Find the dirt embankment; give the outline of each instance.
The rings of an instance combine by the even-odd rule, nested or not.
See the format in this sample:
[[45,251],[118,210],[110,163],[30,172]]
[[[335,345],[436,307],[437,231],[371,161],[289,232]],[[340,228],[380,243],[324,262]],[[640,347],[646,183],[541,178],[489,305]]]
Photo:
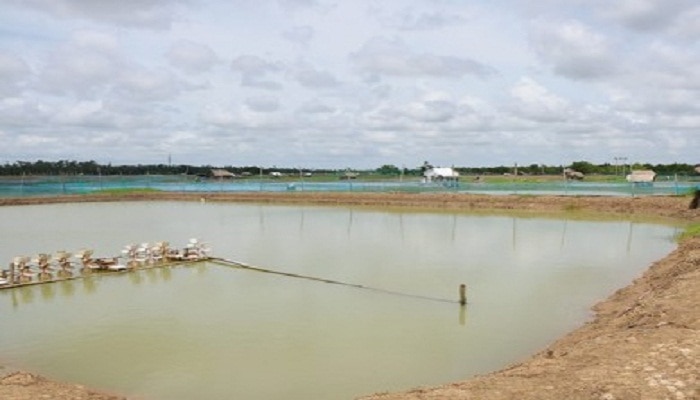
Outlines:
[[[414,389],[404,393],[390,393],[370,395],[363,400],[452,399],[553,399],[639,400],[652,399],[700,399],[700,271],[700,237],[682,242],[674,252],[651,266],[644,275],[595,306],[596,318],[562,338],[529,359],[493,373],[438,387]],[[204,194],[150,193],[124,196],[99,195],[22,199],[0,199],[0,205],[9,205],[97,201],[201,201],[285,203],[493,212],[513,212],[536,215],[585,216],[603,216],[629,218],[661,218],[682,222],[700,222],[700,210],[688,210],[689,198],[669,197],[622,198],[600,197],[528,196],[488,196],[453,194],[282,193]],[[0,399],[59,399],[114,400],[122,397],[96,392],[78,385],[55,382],[22,371],[0,378]]]
[[581,196],[482,195],[451,193],[428,193],[306,192],[285,192],[281,193],[261,192],[229,193],[148,192],[117,195],[111,194],[76,195],[44,197],[12,198],[0,198],[0,205],[23,205],[57,203],[147,201],[190,201],[235,202],[281,204],[311,204],[315,205],[405,208],[427,210],[502,212],[514,212],[524,214],[565,214],[590,217],[605,216],[632,218],[667,218],[681,220],[699,219],[697,210],[688,210],[689,197],[669,196],[623,197]]

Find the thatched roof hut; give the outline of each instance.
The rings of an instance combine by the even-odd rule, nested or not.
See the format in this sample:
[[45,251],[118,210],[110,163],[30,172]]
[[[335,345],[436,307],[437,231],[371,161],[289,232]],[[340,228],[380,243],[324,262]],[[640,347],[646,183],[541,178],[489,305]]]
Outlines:
[[654,181],[656,177],[656,173],[651,170],[633,170],[630,174],[626,176],[626,181],[634,183],[650,183]]
[[583,180],[585,175],[581,172],[575,170],[571,168],[565,168],[563,172],[564,176],[567,180]]
[[222,179],[226,179],[235,178],[236,176],[235,174],[231,172],[224,169],[211,169],[211,173],[212,177]]

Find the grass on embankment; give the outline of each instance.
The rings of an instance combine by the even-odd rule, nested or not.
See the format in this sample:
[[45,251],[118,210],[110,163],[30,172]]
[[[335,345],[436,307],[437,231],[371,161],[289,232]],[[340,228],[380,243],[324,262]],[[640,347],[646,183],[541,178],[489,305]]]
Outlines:
[[688,225],[683,232],[678,235],[677,240],[681,241],[697,237],[700,237],[700,223],[693,223],[689,225]]

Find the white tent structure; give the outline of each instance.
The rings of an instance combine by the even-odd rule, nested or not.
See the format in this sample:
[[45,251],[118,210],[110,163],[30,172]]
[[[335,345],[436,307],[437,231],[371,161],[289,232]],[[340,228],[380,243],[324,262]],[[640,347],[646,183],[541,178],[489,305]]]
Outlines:
[[453,181],[455,182],[459,180],[459,172],[458,172],[452,168],[442,167],[430,167],[424,171],[423,178],[424,176],[424,182],[428,183],[431,182],[436,182]]

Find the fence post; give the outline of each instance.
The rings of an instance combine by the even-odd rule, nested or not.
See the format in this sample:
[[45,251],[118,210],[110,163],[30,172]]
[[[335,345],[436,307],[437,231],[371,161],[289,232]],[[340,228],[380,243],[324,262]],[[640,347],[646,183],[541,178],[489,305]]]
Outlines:
[[676,172],[674,175],[674,181],[675,195],[678,196],[679,194],[678,179],[678,175]]

